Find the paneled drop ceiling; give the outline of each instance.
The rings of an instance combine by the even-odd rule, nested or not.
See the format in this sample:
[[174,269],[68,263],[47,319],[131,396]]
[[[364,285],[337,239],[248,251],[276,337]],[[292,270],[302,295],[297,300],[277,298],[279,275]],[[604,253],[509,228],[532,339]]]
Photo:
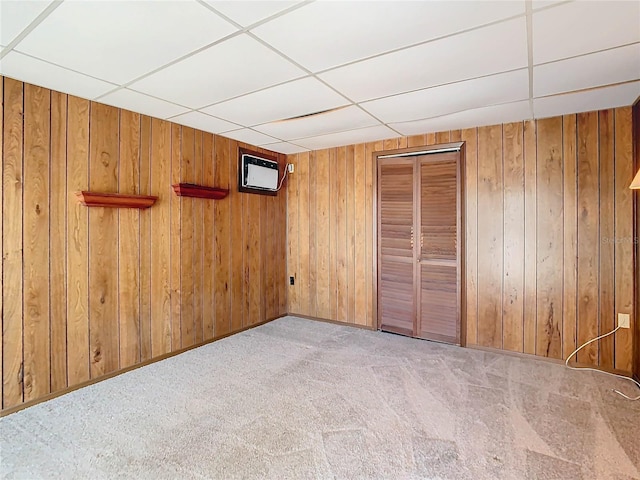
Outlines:
[[302,1],[130,0],[0,1],[0,73],[5,76],[208,131],[284,153],[289,153],[448,129],[454,129],[628,105],[640,95],[640,1],[624,1]]

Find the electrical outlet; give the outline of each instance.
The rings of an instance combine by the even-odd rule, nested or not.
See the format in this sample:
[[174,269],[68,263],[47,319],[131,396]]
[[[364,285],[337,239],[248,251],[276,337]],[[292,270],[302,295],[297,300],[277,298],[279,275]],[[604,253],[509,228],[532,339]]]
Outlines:
[[630,315],[628,314],[619,313],[618,316],[618,326],[621,328],[630,328]]
[[291,276],[289,277],[290,285],[294,285],[295,284],[295,280],[293,276]]
[[294,173],[294,164],[287,164],[287,169],[288,173]]

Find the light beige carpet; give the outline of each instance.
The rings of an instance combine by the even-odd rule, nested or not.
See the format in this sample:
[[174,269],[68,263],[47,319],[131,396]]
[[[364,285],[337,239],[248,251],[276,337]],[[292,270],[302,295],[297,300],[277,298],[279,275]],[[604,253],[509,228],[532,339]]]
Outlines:
[[562,365],[471,350],[392,335],[288,317],[77,391],[0,419],[1,474],[3,478],[114,479],[296,478],[489,479],[638,479],[640,458],[640,402],[627,402],[610,392],[611,387],[634,391],[622,381],[592,373],[568,371]]

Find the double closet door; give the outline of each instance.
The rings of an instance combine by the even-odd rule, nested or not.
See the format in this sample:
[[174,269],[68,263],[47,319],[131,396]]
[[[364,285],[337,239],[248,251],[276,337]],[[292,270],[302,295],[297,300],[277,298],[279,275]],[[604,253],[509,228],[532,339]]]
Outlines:
[[381,330],[421,338],[457,344],[461,344],[462,294],[461,288],[463,273],[462,252],[462,172],[460,150],[456,151],[390,158],[377,158],[378,266],[378,324]]

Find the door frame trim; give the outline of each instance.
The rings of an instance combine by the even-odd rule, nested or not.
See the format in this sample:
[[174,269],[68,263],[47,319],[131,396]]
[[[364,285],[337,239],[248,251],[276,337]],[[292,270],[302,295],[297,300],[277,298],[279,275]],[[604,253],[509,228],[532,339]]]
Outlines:
[[466,202],[465,198],[466,184],[465,166],[466,162],[466,142],[462,141],[441,144],[427,145],[388,150],[373,151],[371,155],[372,168],[375,173],[375,180],[373,184],[373,209],[372,216],[373,238],[372,272],[373,282],[373,313],[376,320],[375,325],[376,330],[381,330],[380,319],[378,313],[379,298],[378,277],[378,267],[380,259],[380,254],[378,248],[378,185],[379,181],[378,168],[378,158],[399,158],[409,156],[425,155],[443,153],[447,151],[459,151],[460,159],[458,163],[459,187],[457,194],[459,227],[457,232],[458,242],[457,254],[458,258],[458,278],[460,287],[458,292],[459,306],[460,304],[458,322],[460,330],[460,347],[466,347],[467,341],[466,275]]

